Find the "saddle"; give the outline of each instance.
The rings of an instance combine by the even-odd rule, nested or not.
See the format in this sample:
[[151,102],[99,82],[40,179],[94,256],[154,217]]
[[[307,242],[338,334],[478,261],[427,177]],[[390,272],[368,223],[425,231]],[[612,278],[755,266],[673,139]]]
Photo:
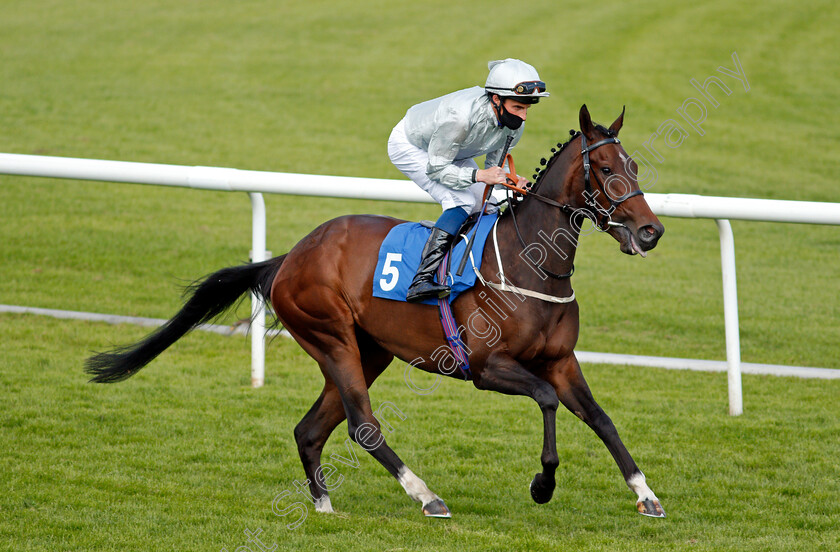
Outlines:
[[[405,301],[408,288],[420,263],[422,250],[431,232],[430,228],[435,224],[428,221],[423,221],[418,223],[403,223],[392,228],[381,245],[373,281],[373,296],[390,300]],[[459,231],[460,239],[455,240],[448,256],[455,263],[459,262],[467,249],[466,235],[470,235],[472,257],[476,268],[480,268],[482,253],[486,240],[498,217],[498,213],[482,217],[474,236],[472,230],[476,223],[477,216],[470,216]],[[459,276],[447,268],[445,273],[452,291],[447,300],[450,304],[462,293],[475,285],[476,275],[472,265]],[[437,299],[429,299],[421,303],[433,305],[437,304]]]

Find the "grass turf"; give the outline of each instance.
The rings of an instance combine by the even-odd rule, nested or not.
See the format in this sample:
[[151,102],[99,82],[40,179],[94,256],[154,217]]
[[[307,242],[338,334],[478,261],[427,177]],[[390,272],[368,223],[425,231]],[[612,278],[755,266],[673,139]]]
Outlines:
[[[670,515],[665,521],[641,519],[606,450],[577,419],[559,414],[560,488],[549,506],[531,504],[525,486],[538,467],[539,417],[531,401],[475,392],[452,381],[424,399],[405,389],[397,363],[373,389],[374,402],[391,400],[407,414],[388,440],[414,470],[448,501],[456,516],[451,523],[424,519],[391,478],[366,455],[333,495],[338,517],[311,516],[293,532],[271,510],[271,499],[303,476],[289,434],[318,393],[319,375],[296,345],[278,339],[269,350],[268,387],[249,390],[247,341],[202,335],[188,337],[136,379],[113,388],[82,385],[81,363],[89,351],[139,339],[144,330],[2,314],[2,370],[0,541],[11,550],[218,549],[244,546],[246,527],[290,548],[427,549],[619,549],[653,544],[675,549],[775,550],[837,548],[837,383],[745,376],[745,416],[726,418],[724,377],[599,366],[584,368],[597,397],[613,419]],[[718,74],[731,88],[701,126],[676,149],[661,145],[654,192],[836,201],[840,75],[833,71],[840,11],[830,2],[708,2],[687,8],[668,2],[576,4],[538,1],[509,14],[510,4],[346,2],[57,2],[39,1],[4,5],[0,26],[0,151],[325,174],[398,178],[384,151],[387,134],[411,104],[485,79],[484,61],[514,55],[535,64],[554,95],[533,109],[515,156],[523,174],[574,126],[581,103],[606,124],[628,105],[622,140],[632,154],[696,92],[688,81]],[[251,218],[246,195],[0,176],[0,303],[168,318],[178,306],[177,284],[246,259]],[[583,238],[574,283],[582,311],[581,349],[719,359],[724,357],[717,234],[711,221],[664,219],[666,235],[647,260],[622,256],[610,237]],[[840,240],[836,228],[735,222],[744,361],[837,367],[838,314],[836,253]],[[269,247],[279,255],[323,220],[351,212],[374,212],[412,219],[435,217],[436,206],[268,197]],[[751,89],[716,71],[719,66],[733,68],[732,51],[737,51]],[[343,425],[328,445],[327,455],[343,450]]]
[[[105,340],[128,341],[144,335],[141,328],[62,322],[25,316],[3,316],[0,327],[9,340],[0,367],[4,401],[0,438],[11,445],[2,452],[4,493],[0,501],[0,537],[9,550],[235,549],[248,543],[244,531],[262,529],[262,542],[287,549],[420,550],[551,550],[555,549],[606,550],[659,546],[674,550],[831,550],[840,545],[837,464],[840,411],[837,382],[745,376],[745,415],[731,419],[720,406],[726,383],[717,375],[588,365],[588,380],[667,509],[666,520],[645,519],[635,514],[635,497],[625,486],[608,452],[587,427],[566,411],[558,412],[558,488],[551,503],[539,507],[529,499],[527,484],[539,468],[540,416],[532,401],[476,391],[468,385],[448,380],[431,395],[418,398],[403,381],[404,364],[398,362],[371,388],[374,407],[388,400],[405,416],[390,415],[389,443],[453,510],[453,520],[427,520],[383,468],[353,444],[359,467],[335,462],[342,483],[331,493],[337,515],[317,515],[312,507],[298,528],[299,514],[275,515],[271,501],[285,490],[293,494],[278,501],[278,512],[304,499],[294,491],[303,478],[290,430],[321,390],[317,368],[294,343],[280,338],[271,347],[272,368],[267,386],[257,391],[247,387],[247,340],[198,333],[181,342],[128,383],[109,386],[85,385],[78,368],[87,353]],[[324,453],[348,458],[345,424],[340,425]]]

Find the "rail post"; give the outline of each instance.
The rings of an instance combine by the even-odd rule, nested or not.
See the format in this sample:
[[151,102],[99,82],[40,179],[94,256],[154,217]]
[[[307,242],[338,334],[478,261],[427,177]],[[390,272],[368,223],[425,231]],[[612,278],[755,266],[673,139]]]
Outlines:
[[[251,355],[252,359],[251,370],[251,385],[255,388],[263,387],[265,378],[264,370],[265,358],[265,306],[262,297],[256,293],[251,293]],[[251,261],[256,263],[267,260],[266,243],[266,214],[264,198],[261,193],[249,192],[252,208],[252,242]]]
[[725,328],[725,336],[728,373],[729,415],[739,417],[743,412],[741,365],[738,309],[734,238],[730,221],[725,219],[716,219],[720,239]]

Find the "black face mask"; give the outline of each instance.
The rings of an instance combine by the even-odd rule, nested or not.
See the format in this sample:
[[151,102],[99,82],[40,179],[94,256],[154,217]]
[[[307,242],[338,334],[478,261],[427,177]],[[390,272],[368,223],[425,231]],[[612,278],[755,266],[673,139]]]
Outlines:
[[499,106],[499,120],[502,125],[512,130],[515,130],[519,129],[524,121],[523,119],[507,111],[504,107],[503,101]]

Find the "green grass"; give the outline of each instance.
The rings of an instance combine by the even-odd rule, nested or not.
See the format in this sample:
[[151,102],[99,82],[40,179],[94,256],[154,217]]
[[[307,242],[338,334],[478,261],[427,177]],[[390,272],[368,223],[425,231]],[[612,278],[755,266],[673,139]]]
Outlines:
[[[406,389],[398,362],[373,389],[373,402],[391,400],[407,414],[388,442],[447,502],[456,515],[449,523],[424,519],[391,477],[365,455],[333,496],[339,516],[311,516],[294,532],[271,512],[271,498],[302,478],[290,431],[317,395],[321,379],[314,364],[291,342],[279,338],[269,348],[266,388],[250,390],[248,340],[199,334],[184,339],[131,382],[107,387],[85,385],[81,367],[88,352],[140,339],[144,329],[0,314],[0,485],[0,548],[19,550],[235,549],[247,542],[243,530],[262,528],[267,541],[298,549],[570,549],[813,550],[838,548],[838,383],[780,378],[744,377],[744,417],[727,417],[725,376],[588,365],[584,369],[596,396],[610,414],[668,512],[667,520],[640,519],[605,447],[573,415],[559,414],[560,487],[550,505],[536,506],[525,488],[538,467],[539,415],[532,401],[474,391],[453,381],[423,399]],[[387,178],[400,178],[384,152],[388,132],[411,104],[485,80],[485,61],[513,55],[536,65],[553,95],[531,111],[523,140],[514,153],[523,175],[577,124],[577,110],[585,102],[596,120],[608,123],[627,105],[622,141],[631,154],[695,92],[688,81],[718,74],[734,91],[709,110],[702,138],[693,132],[678,149],[665,148],[653,191],[836,202],[836,176],[840,170],[840,74],[835,70],[840,10],[830,1],[710,1],[687,7],[661,0],[626,3],[489,2],[479,5],[438,1],[407,5],[383,1],[247,2],[63,2],[5,2],[0,13],[0,152]],[[247,195],[0,176],[0,303],[166,318],[179,306],[178,286],[217,269],[246,260],[250,242],[250,211]],[[666,234],[646,261],[621,255],[614,240],[599,234],[582,239],[574,285],[583,312],[579,349],[711,359],[725,358],[718,239],[712,220],[665,219]],[[838,368],[838,228],[734,221],[743,360]],[[268,247],[280,255],[321,222],[346,213],[382,213],[413,220],[437,216],[436,206],[268,196]],[[750,84],[749,92],[715,68],[730,67],[736,50]],[[327,445],[327,455],[343,448],[344,425]]]
[[[0,537],[8,550],[233,550],[247,541],[243,530],[263,529],[263,541],[289,549],[418,550],[622,550],[650,546],[673,550],[834,550],[840,543],[836,524],[840,483],[838,468],[840,417],[837,382],[745,376],[745,415],[729,418],[721,404],[726,382],[717,375],[601,366],[587,366],[588,379],[666,508],[666,520],[643,518],[635,513],[635,496],[625,486],[607,450],[587,427],[565,410],[558,415],[558,488],[551,503],[539,507],[530,500],[526,486],[539,467],[540,415],[531,400],[475,391],[471,386],[448,380],[431,395],[419,398],[405,384],[399,362],[372,389],[372,403],[392,402],[406,417],[391,416],[394,431],[387,438],[402,457],[454,510],[450,521],[426,519],[385,470],[356,446],[359,468],[337,465],[344,480],[331,496],[338,515],[309,514],[297,529],[285,528],[298,517],[272,514],[272,499],[304,479],[290,431],[320,391],[318,368],[291,341],[280,339],[272,345],[268,384],[258,391],[249,388],[247,340],[198,333],[182,341],[131,381],[113,386],[86,385],[78,368],[89,351],[105,342],[139,339],[143,329],[4,315],[0,328],[8,340],[0,366],[4,403],[0,424],[4,492],[0,500]],[[324,453],[345,455],[346,425],[342,423]],[[295,502],[290,496],[281,502],[281,509]]]

